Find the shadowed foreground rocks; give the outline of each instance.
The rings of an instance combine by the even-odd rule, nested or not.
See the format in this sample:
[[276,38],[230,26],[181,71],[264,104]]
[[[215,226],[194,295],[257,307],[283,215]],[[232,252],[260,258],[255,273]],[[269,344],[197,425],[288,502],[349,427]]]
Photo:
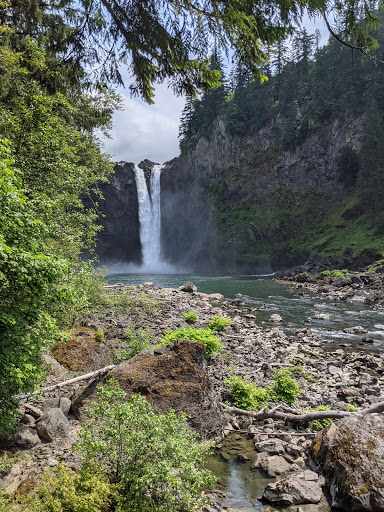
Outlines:
[[314,441],[312,447],[313,462],[325,478],[327,487],[330,494],[332,506],[339,507],[343,510],[350,511],[369,511],[380,512],[384,511],[384,419],[383,414],[372,414],[365,416],[356,415],[345,418],[331,425],[326,433],[319,435]]
[[[111,378],[115,379],[128,394],[139,393],[146,397],[153,405],[156,412],[167,413],[171,408],[178,412],[183,411],[188,414],[190,426],[204,437],[220,437],[227,422],[225,416],[218,405],[218,398],[211,384],[206,368],[205,348],[203,344],[197,342],[181,339],[165,347],[144,351],[128,361],[124,361],[102,378],[102,383]],[[96,382],[93,382],[79,393],[73,400],[72,409],[78,417],[82,417],[85,406],[95,399]]]

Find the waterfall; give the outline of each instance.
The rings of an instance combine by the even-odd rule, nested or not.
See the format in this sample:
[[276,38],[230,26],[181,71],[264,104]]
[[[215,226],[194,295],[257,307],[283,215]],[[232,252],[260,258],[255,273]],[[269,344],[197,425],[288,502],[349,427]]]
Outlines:
[[162,165],[155,165],[152,169],[150,180],[150,191],[148,191],[144,170],[135,164],[134,169],[137,189],[138,201],[138,207],[140,227],[140,236],[142,251],[143,270],[154,272],[160,268],[163,264],[160,254],[161,250],[160,240],[161,224],[160,197],[160,180]]

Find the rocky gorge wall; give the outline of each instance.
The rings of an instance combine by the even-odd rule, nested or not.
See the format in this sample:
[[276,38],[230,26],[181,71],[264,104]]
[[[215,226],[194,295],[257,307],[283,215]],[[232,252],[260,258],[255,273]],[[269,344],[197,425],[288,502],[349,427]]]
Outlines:
[[100,188],[104,199],[99,201],[99,210],[101,214],[98,222],[103,226],[103,230],[99,233],[96,251],[99,258],[102,263],[118,262],[131,262],[140,263],[141,259],[141,251],[139,227],[137,191],[133,167],[134,163],[118,162],[114,168],[114,173],[109,179],[109,183],[100,185]]
[[[281,151],[282,120],[277,119],[274,123],[252,136],[241,138],[228,134],[224,118],[219,117],[215,122],[210,140],[200,139],[195,148],[167,163],[162,176],[164,223],[166,227],[165,248],[170,258],[174,257],[175,246],[171,242],[177,240],[180,247],[193,246],[199,255],[203,254],[201,247],[205,247],[211,256],[209,263],[224,270],[265,271],[302,262],[309,255],[309,251],[302,250],[296,251],[287,244],[297,233],[308,228],[313,221],[315,212],[321,208],[325,194],[331,202],[337,201],[346,194],[339,179],[338,162],[343,149],[350,147],[359,150],[363,133],[361,119],[336,121],[326,128],[316,131],[299,145],[287,151]],[[172,218],[179,220],[176,224],[172,224]]]

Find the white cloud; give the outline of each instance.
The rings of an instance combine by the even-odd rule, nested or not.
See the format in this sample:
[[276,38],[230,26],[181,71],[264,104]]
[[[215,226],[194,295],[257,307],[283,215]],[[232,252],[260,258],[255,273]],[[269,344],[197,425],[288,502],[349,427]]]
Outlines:
[[181,113],[185,103],[185,98],[178,97],[163,84],[156,87],[155,104],[150,106],[139,98],[130,98],[128,90],[119,90],[123,100],[123,110],[116,112],[114,116],[113,129],[111,133],[111,139],[102,139],[104,146],[104,151],[111,155],[113,161],[139,162],[146,158],[155,162],[162,163],[179,155],[178,138],[178,133]]

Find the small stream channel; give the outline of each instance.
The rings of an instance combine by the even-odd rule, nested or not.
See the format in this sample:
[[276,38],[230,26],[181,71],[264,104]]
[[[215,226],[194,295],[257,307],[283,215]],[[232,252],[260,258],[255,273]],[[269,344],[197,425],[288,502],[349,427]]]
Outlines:
[[[231,433],[224,440],[221,447],[217,449],[213,455],[208,458],[206,466],[218,477],[218,482],[217,489],[225,492],[227,497],[223,505],[237,512],[250,512],[261,511],[263,506],[260,500],[262,494],[267,484],[275,481],[275,479],[266,477],[259,469],[251,470],[251,460],[255,455],[255,451],[253,445],[253,441],[244,434]],[[239,460],[239,453],[243,458],[249,460]]]

